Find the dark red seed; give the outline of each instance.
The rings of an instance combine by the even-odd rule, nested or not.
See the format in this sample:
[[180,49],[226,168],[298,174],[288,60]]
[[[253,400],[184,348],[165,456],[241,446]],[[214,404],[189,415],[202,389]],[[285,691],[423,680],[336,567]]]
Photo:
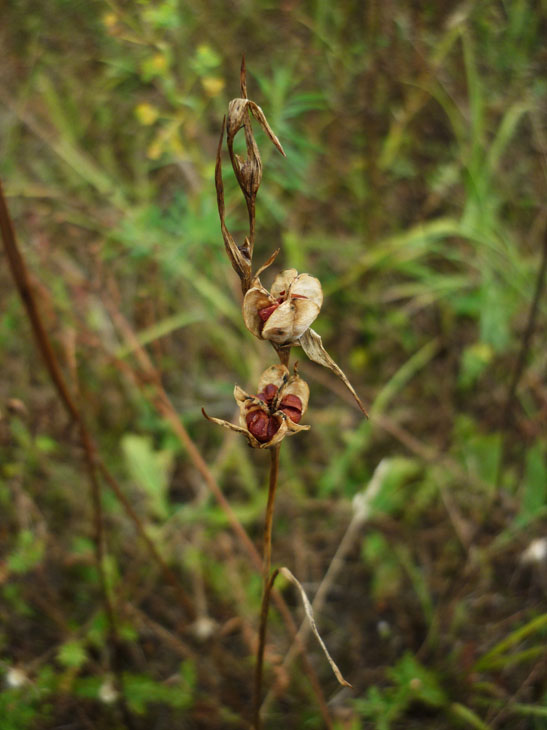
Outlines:
[[281,425],[279,421],[272,416],[269,417],[268,432],[268,441],[272,439],[279,429]]
[[278,308],[279,304],[277,302],[269,306],[258,310],[259,316],[262,322],[266,322],[273,312]]
[[273,384],[268,384],[262,392],[258,393],[257,397],[261,400],[269,405],[271,404],[278,390],[277,386]]
[[296,424],[301,420],[302,414],[300,410],[292,408],[285,406],[279,409]]
[[295,395],[291,394],[286,394],[281,401],[281,406],[286,406],[297,409],[301,411],[302,409],[302,403],[299,397]]
[[257,409],[246,415],[246,419],[247,427],[249,431],[259,442],[264,443],[269,441],[276,433],[280,426],[279,422],[274,418],[263,411],[259,409]]
[[279,409],[285,413],[295,424],[300,422],[302,415],[302,403],[299,397],[292,394],[287,394],[282,400],[280,404]]

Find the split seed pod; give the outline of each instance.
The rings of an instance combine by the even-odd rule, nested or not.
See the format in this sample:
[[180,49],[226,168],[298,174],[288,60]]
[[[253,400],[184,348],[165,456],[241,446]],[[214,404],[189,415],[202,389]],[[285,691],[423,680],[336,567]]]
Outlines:
[[323,295],[321,285],[318,279],[307,274],[299,274],[294,268],[282,272],[276,277],[269,293],[261,284],[259,279],[255,278],[253,285],[245,295],[243,305],[243,314],[245,323],[250,332],[260,339],[269,340],[278,345],[298,344],[298,340],[308,329],[318,315],[323,301]]
[[[255,197],[262,178],[262,165],[259,151],[252,133],[249,117],[249,110],[258,122],[277,149],[285,156],[285,153],[281,144],[271,128],[261,108],[252,100],[245,98],[238,98],[232,100],[229,104],[226,129],[228,147],[235,175],[246,198],[250,199]],[[244,159],[233,151],[233,143],[236,133],[244,127],[247,152],[247,160]]]
[[309,386],[296,374],[296,367],[293,376],[283,364],[270,366],[260,377],[257,395],[250,395],[236,385],[234,391],[234,396],[240,411],[239,426],[224,420],[210,417],[203,411],[204,416],[209,420],[225,428],[241,433],[246,436],[251,447],[260,449],[271,448],[280,443],[285,437],[311,427],[298,424],[307,408],[309,397]]

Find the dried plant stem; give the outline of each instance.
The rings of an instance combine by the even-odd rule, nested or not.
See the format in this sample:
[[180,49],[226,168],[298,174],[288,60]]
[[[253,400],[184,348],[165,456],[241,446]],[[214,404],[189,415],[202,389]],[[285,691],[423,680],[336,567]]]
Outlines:
[[96,450],[82,413],[70,392],[36,304],[30,279],[25,262],[20,252],[0,181],[0,228],[7,258],[13,278],[22,300],[40,352],[44,360],[50,377],[69,416],[78,426],[86,471],[88,477],[93,515],[93,530],[96,562],[102,599],[108,623],[110,636],[106,647],[111,669],[116,678],[119,690],[118,707],[126,727],[131,730],[133,723],[123,695],[123,679],[119,661],[120,642],[117,630],[113,604],[108,587],[104,566],[104,530],[101,497],[101,486],[97,474]]
[[271,544],[275,496],[277,487],[279,467],[279,458],[280,444],[270,451],[271,458],[270,465],[269,486],[264,529],[263,562],[263,591],[260,615],[259,637],[255,670],[254,697],[253,706],[254,726],[255,730],[260,730],[261,725],[260,714],[263,668],[265,644],[270,596],[273,583],[278,571],[274,571],[274,575],[270,576],[271,568]]
[[280,444],[271,450],[270,455],[270,468],[268,497],[265,520],[263,549],[264,563],[263,570],[265,584],[268,580],[271,569],[271,543],[273,523],[274,505],[278,479]]
[[527,323],[522,336],[521,345],[513,372],[506,399],[502,412],[501,427],[503,441],[496,479],[496,487],[500,485],[507,457],[506,449],[507,437],[507,432],[511,423],[517,388],[525,368],[526,360],[531,344],[536,326],[537,315],[542,294],[544,289],[547,270],[547,226],[544,233],[540,267],[537,276],[534,294],[527,318]]
[[261,730],[262,727],[260,714],[261,704],[260,699],[262,687],[263,665],[268,614],[270,597],[275,580],[279,573],[279,569],[275,569],[271,575],[265,580],[260,615],[259,640],[255,673],[254,697],[253,702],[253,726],[254,730]]

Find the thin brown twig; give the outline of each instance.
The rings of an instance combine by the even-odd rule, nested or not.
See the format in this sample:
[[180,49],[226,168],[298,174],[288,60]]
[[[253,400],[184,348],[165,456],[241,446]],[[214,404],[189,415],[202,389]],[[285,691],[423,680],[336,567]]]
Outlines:
[[273,519],[275,499],[278,481],[280,444],[270,451],[270,467],[268,497],[265,517],[263,551],[263,592],[260,615],[259,638],[255,671],[255,676],[253,710],[255,730],[260,730],[260,712],[262,685],[264,654],[271,587],[274,581],[270,582],[272,542]]
[[521,345],[509,387],[507,397],[502,411],[501,426],[503,440],[496,480],[496,486],[500,485],[507,457],[506,452],[506,435],[512,419],[512,413],[515,402],[517,389],[525,367],[527,357],[535,330],[539,305],[544,288],[547,270],[547,225],[544,232],[541,262],[537,276],[534,294],[528,315],[527,324],[522,336]]
[[261,730],[261,725],[260,708],[261,704],[260,699],[262,683],[264,651],[270,598],[274,582],[279,573],[279,569],[275,569],[271,575],[266,578],[264,585],[263,595],[261,605],[260,617],[259,640],[255,670],[254,698],[253,703],[253,726],[254,730]]
[[36,304],[26,265],[18,247],[15,233],[0,181],[0,228],[8,261],[13,278],[20,295],[39,349],[51,379],[65,408],[72,420],[77,423],[82,447],[84,452],[84,461],[90,489],[90,497],[93,513],[93,530],[96,562],[102,599],[108,623],[110,637],[106,648],[110,666],[116,678],[120,693],[118,697],[118,708],[127,727],[131,729],[134,725],[124,697],[122,672],[119,663],[120,645],[113,605],[109,591],[104,568],[104,536],[100,481],[97,477],[96,450],[82,414],[68,388],[50,340],[43,323]]

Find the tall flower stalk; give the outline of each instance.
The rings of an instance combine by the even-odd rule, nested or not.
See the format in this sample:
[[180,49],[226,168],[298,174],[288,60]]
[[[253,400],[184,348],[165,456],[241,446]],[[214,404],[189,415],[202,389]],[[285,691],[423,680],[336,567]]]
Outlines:
[[[276,260],[279,249],[272,253],[267,261],[253,273],[253,259],[255,232],[256,199],[263,171],[259,149],[253,136],[252,119],[258,122],[276,148],[285,156],[283,148],[260,107],[247,97],[246,72],[244,58],[240,77],[241,97],[230,101],[227,116],[223,121],[216,159],[215,180],[221,229],[227,254],[240,280],[243,299],[243,317],[247,329],[260,340],[269,342],[277,354],[280,364],[270,366],[260,377],[255,393],[248,393],[236,385],[234,395],[239,408],[239,424],[234,424],[202,413],[210,421],[244,435],[251,447],[270,450],[270,472],[263,541],[263,584],[254,685],[253,710],[253,729],[261,730],[260,712],[265,644],[270,596],[276,579],[280,573],[298,588],[311,626],[339,682],[349,686],[330,656],[316,628],[309,601],[299,582],[287,568],[272,569],[272,541],[274,506],[278,481],[280,449],[283,439],[311,427],[300,423],[307,408],[310,388],[299,376],[295,365],[291,374],[289,364],[292,347],[301,347],[311,360],[328,368],[337,375],[351,393],[365,417],[366,410],[347,377],[325,350],[321,337],[310,328],[322,309],[323,295],[319,279],[292,269],[279,272],[268,291],[259,278]],[[237,243],[226,226],[221,155],[225,138],[234,173],[245,199],[249,221],[249,231],[242,243]],[[242,129],[245,137],[246,158],[234,153],[234,138]]]

